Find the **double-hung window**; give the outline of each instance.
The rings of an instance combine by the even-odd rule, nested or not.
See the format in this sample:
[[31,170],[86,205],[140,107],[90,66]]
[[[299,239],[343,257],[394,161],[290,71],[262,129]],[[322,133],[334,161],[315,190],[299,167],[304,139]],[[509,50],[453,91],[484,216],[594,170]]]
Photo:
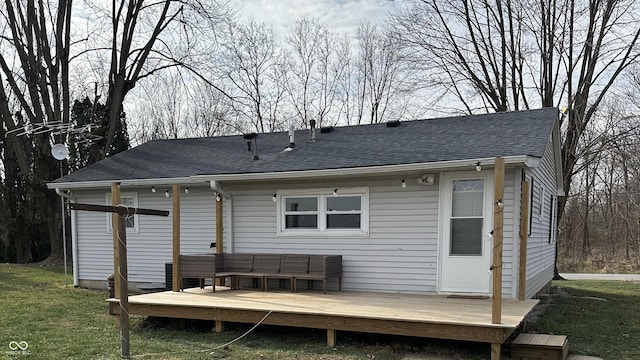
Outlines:
[[278,192],[278,201],[279,207],[278,216],[279,220],[278,233],[295,235],[303,233],[308,234],[328,235],[337,234],[368,234],[368,188],[352,188],[345,190],[324,189],[304,191],[295,190]]
[[284,199],[285,207],[284,211],[285,227],[287,229],[318,229],[318,204],[319,200],[317,196],[285,196]]
[[[135,208],[138,207],[138,201],[136,193],[121,193],[121,203],[123,206]],[[125,218],[126,229],[134,232],[138,232],[138,215],[135,214]],[[107,219],[107,231],[111,233],[112,227],[112,213],[106,213]],[[106,204],[110,206],[112,205],[112,201],[111,194],[107,194]]]

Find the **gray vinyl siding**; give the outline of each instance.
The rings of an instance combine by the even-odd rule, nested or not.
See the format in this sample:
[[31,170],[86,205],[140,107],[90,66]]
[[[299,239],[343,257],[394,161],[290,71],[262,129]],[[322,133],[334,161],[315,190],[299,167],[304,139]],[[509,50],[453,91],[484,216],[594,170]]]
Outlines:
[[[171,211],[169,217],[138,216],[138,232],[127,228],[128,268],[129,282],[154,282],[163,283],[165,279],[165,262],[172,262],[172,197],[166,198],[162,189],[153,194],[149,188],[123,189],[122,193],[136,193],[138,198],[138,207]],[[77,211],[78,276],[80,280],[105,280],[109,274],[113,273],[113,249],[112,234],[108,226],[107,214],[96,212]],[[181,193],[181,253],[200,253],[211,252],[210,243],[215,241],[215,197],[209,188],[192,188],[189,194]],[[106,204],[107,189],[95,191],[73,191],[77,203]]]
[[258,190],[253,187],[229,187],[228,191],[233,194],[234,214],[234,252],[337,254],[343,255],[343,289],[348,290],[398,292],[434,292],[436,288],[438,217],[438,186],[423,186],[407,181],[407,188],[401,188],[399,179],[393,179],[369,182],[369,236],[278,236],[276,204],[272,199],[273,192],[284,189],[307,188],[337,188],[360,187],[363,183],[329,183],[281,184]]
[[[425,186],[416,184],[415,180],[407,180],[407,188],[400,187],[400,176],[364,182],[283,183],[276,185],[248,186],[230,186],[226,188],[233,197],[234,252],[338,254],[343,255],[343,290],[429,294],[437,293],[439,233],[438,223],[439,185]],[[340,188],[359,187],[366,183],[369,188],[369,234],[349,236],[311,236],[303,237],[277,236],[277,205],[273,200],[273,194],[279,190],[305,188]],[[505,297],[511,297],[513,270],[512,259],[513,247],[513,180],[507,180],[505,188],[505,222],[504,269],[503,293]],[[514,179],[513,170],[508,170],[507,179]]]
[[[527,270],[526,297],[530,298],[536,294],[542,287],[552,279],[555,257],[555,234],[552,234],[552,239],[549,243],[549,229],[551,225],[549,218],[549,214],[551,210],[550,195],[556,195],[555,172],[555,168],[552,143],[549,142],[540,166],[534,170],[532,174],[534,179],[532,202],[531,233],[528,238],[527,247]],[[539,216],[540,201],[543,201],[542,216]],[[540,189],[544,187],[544,198],[540,199]],[[554,203],[557,204],[557,197]]]
[[[439,237],[439,185],[425,186],[416,184],[417,174],[372,179],[308,182],[253,183],[245,185],[225,184],[225,190],[232,198],[224,200],[224,247],[225,252],[338,254],[343,256],[343,290],[430,294],[437,293]],[[273,194],[283,190],[347,188],[369,187],[369,235],[333,236],[279,236],[277,230],[277,203],[273,201]],[[164,263],[172,260],[172,219],[171,215],[167,218],[147,216],[138,216],[139,232],[128,231],[129,262],[129,278],[131,282],[164,282]],[[107,228],[106,215],[101,213],[78,212],[79,279],[84,280],[103,280],[112,272],[113,254],[111,233]],[[212,252],[208,245],[215,240],[215,197],[209,188],[195,188],[181,196],[181,253]],[[520,207],[515,195],[516,171],[509,167],[505,173],[503,267],[503,297],[514,298],[518,266],[513,262],[519,222],[514,222],[514,210]],[[149,189],[137,188],[131,190],[123,189],[122,193],[137,192],[139,207],[172,210],[172,198],[165,198],[163,188],[153,195]],[[106,191],[75,191],[77,202],[102,204],[106,202]],[[407,188],[400,187],[401,177],[406,177]],[[330,288],[336,289],[336,282],[330,282]]]
[[514,252],[518,249],[515,234],[519,233],[519,217],[516,222],[514,215],[519,206],[519,196],[515,197],[515,172],[514,168],[505,169],[504,191],[503,234],[503,255],[502,294],[503,298],[514,298],[514,288],[517,284],[514,280],[514,274],[517,274],[518,268],[517,264],[514,265]]

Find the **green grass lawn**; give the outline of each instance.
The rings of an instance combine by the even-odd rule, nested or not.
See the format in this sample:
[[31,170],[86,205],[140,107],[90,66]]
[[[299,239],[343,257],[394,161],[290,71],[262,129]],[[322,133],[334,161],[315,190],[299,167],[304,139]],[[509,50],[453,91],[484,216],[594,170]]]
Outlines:
[[553,283],[558,287],[558,293],[550,297],[548,308],[539,319],[527,327],[527,332],[568,335],[570,351],[574,353],[597,356],[607,359],[640,359],[640,284],[631,282],[613,281],[557,281]]
[[[480,344],[343,332],[338,332],[338,346],[334,349],[326,348],[326,331],[318,330],[269,326],[261,326],[247,336],[227,347],[217,348],[245,333],[252,324],[228,324],[226,333],[218,334],[212,332],[213,322],[203,321],[152,319],[133,316],[131,330],[131,353],[133,359],[282,359],[317,360],[368,359],[388,360],[401,359],[408,353],[437,355],[441,358],[478,359],[489,358],[489,345]],[[0,264],[0,359],[120,359],[120,343],[119,330],[114,326],[115,318],[107,315],[106,292],[65,287],[62,270],[29,266]],[[628,283],[573,281],[556,283],[568,296],[553,296],[547,312],[535,323],[527,325],[527,331],[568,335],[572,351],[601,356],[607,359],[640,359],[640,285]],[[29,343],[27,352],[13,351],[8,347],[12,341]],[[590,299],[585,297],[599,297],[608,301]]]
[[[120,331],[114,326],[115,318],[107,314],[106,291],[87,290],[64,286],[64,278],[62,270],[0,263],[0,359],[120,359]],[[367,359],[389,360],[402,359],[406,353],[428,353],[436,343],[440,350],[454,354],[488,354],[488,347],[465,343],[446,343],[403,337],[387,337],[369,334],[339,333],[337,347],[333,349],[326,348],[326,331],[320,330],[267,326],[261,326],[247,336],[227,347],[215,349],[242,335],[251,328],[252,324],[227,324],[227,331],[216,335],[212,330],[214,322],[204,321],[151,319],[131,317],[131,354],[133,359],[283,359],[316,360]],[[11,341],[28,343],[28,352],[12,352],[8,345]]]

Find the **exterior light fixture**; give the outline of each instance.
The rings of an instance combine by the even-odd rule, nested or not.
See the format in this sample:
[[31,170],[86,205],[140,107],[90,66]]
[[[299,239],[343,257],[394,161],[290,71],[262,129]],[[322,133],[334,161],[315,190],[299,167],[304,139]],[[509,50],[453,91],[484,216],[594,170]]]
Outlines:
[[185,194],[189,194],[189,188],[187,187],[186,186],[184,190]]
[[501,199],[500,199],[496,201],[496,203],[499,208],[503,208],[504,206],[503,200]]
[[277,200],[277,195],[278,194],[274,193],[272,198],[273,202],[276,202]]
[[417,184],[422,185],[434,185],[435,183],[435,174],[424,174],[417,178]]
[[155,186],[152,186],[151,191],[152,193],[156,193],[156,189]]
[[404,178],[403,180],[402,178],[401,182],[401,186],[402,188],[406,188],[407,185]]
[[477,162],[475,167],[476,171],[480,172],[482,170],[481,163],[482,162]]
[[170,197],[170,193],[168,189],[165,191],[165,197],[168,197],[166,198]]
[[337,196],[338,190],[336,187],[333,192],[333,196]]

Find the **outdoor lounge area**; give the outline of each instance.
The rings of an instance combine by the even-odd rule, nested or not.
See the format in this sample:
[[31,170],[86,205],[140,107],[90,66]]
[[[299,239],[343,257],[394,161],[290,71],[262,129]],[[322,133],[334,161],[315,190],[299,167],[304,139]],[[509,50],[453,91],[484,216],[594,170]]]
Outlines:
[[[222,254],[180,255],[180,267],[181,289],[184,290],[185,278],[214,279],[228,279],[230,288],[234,290],[240,289],[240,278],[260,279],[261,290],[268,290],[268,279],[290,280],[290,286],[291,292],[297,292],[297,280],[306,280],[310,282],[316,280],[322,281],[324,294],[327,290],[327,280],[336,278],[338,282],[338,289],[341,290],[342,274],[342,256],[338,255],[277,254],[251,254],[241,253],[237,254],[221,253]],[[202,289],[203,281],[199,281]],[[215,292],[215,287],[212,287],[212,292]]]
[[502,320],[500,324],[493,324],[491,313],[492,299],[361,292],[331,292],[323,295],[316,291],[300,291],[296,293],[275,290],[266,292],[251,290],[231,290],[227,287],[219,287],[214,294],[211,287],[186,289],[182,292],[163,292],[132,296],[129,299],[129,312],[136,315],[209,320],[216,321],[216,332],[224,331],[224,322],[257,323],[263,320],[263,324],[322,329],[327,329],[327,345],[332,348],[336,343],[336,331],[349,331],[468,341],[496,344],[503,344],[524,320],[526,316],[538,302],[537,300],[502,300]]

